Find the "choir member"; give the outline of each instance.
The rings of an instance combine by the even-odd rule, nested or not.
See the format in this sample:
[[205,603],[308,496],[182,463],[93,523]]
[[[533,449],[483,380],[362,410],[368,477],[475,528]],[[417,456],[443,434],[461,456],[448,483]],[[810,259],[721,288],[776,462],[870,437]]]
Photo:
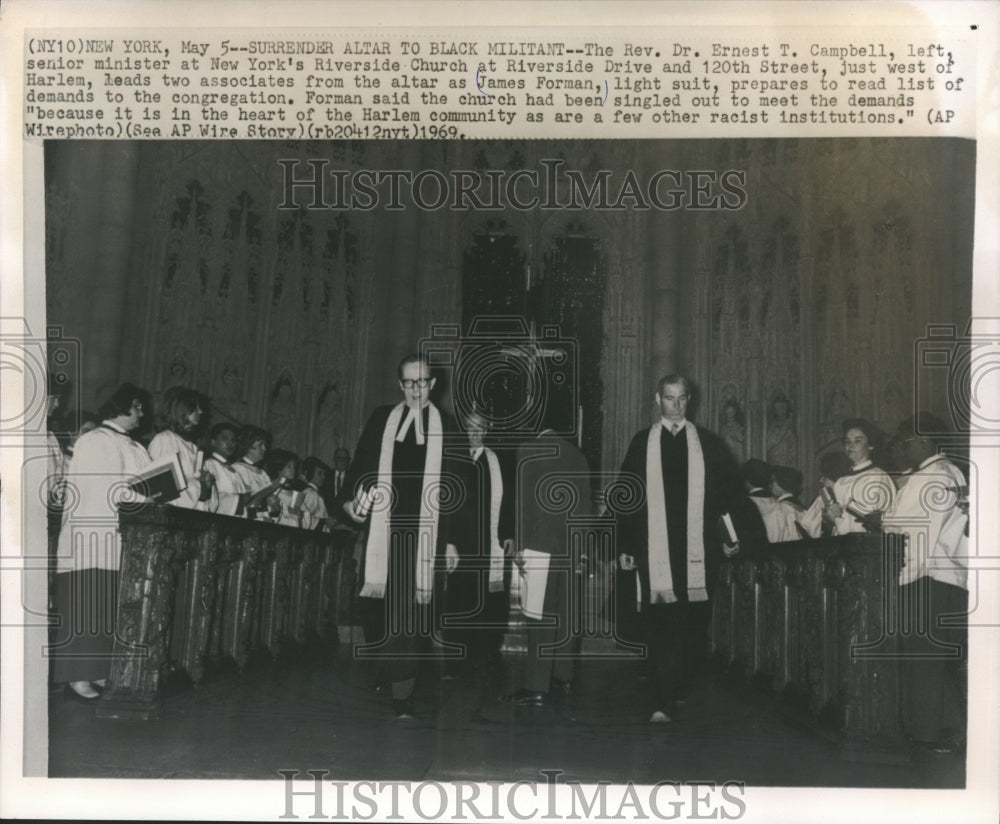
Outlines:
[[905,536],[904,561],[898,577],[900,645],[902,656],[902,718],[905,732],[916,746],[945,751],[960,749],[966,736],[968,609],[969,604],[968,483],[961,471],[939,449],[932,434],[946,431],[942,422],[928,413],[921,412],[900,424],[902,458],[912,471],[881,520],[884,531]]
[[281,449],[271,449],[264,460],[264,468],[272,484],[276,482],[280,485],[266,499],[265,510],[269,519],[279,524],[298,528],[302,526],[303,511],[302,503],[304,484],[300,483],[297,478],[299,461],[298,456],[289,451]]
[[148,448],[149,453],[154,462],[176,453],[187,484],[178,497],[170,501],[171,505],[191,509],[208,510],[215,477],[203,467],[203,455],[195,441],[204,410],[201,396],[194,390],[184,387],[173,387],[164,392],[162,415],[165,428],[152,438]]
[[270,446],[270,435],[266,431],[254,426],[245,426],[239,431],[237,453],[237,458],[233,463],[233,467],[242,480],[245,487],[250,496],[247,508],[247,516],[253,518],[260,516],[266,518],[266,499],[253,498],[271,484],[271,480],[261,464]]
[[801,471],[788,467],[777,466],[772,468],[772,476],[770,487],[775,504],[764,517],[769,542],[773,544],[799,540],[801,536],[798,522],[804,512],[798,498],[801,492],[803,478]]
[[[879,438],[878,430],[868,421],[858,418],[844,420],[843,429],[844,439],[843,443],[844,453],[851,463],[850,471],[835,481],[828,494],[820,493],[823,498],[822,517],[831,523],[833,536],[866,532],[866,516],[886,510],[890,506],[894,496],[895,487],[889,475],[882,469],[874,464],[871,457]],[[811,537],[818,537],[821,530],[820,524],[804,513],[801,524]]]
[[145,413],[144,400],[148,395],[128,382],[119,386],[100,410],[101,425],[78,438],[66,476],[68,491],[58,542],[56,586],[54,605],[57,628],[52,651],[54,683],[68,683],[67,696],[88,700],[97,698],[110,673],[116,615],[121,547],[118,520],[119,509],[141,505],[145,499],[130,487],[128,482],[152,462],[147,450],[131,437]]
[[220,422],[212,427],[210,434],[211,455],[205,462],[205,469],[214,477],[213,494],[208,503],[207,510],[230,516],[242,515],[245,501],[249,491],[245,482],[233,466],[231,462],[236,450],[238,427],[231,422]]
[[327,482],[329,467],[315,456],[310,456],[302,463],[301,476],[305,484],[302,505],[303,514],[302,527],[308,529],[320,529],[328,532],[335,525],[335,521],[329,517],[328,510],[321,491]]

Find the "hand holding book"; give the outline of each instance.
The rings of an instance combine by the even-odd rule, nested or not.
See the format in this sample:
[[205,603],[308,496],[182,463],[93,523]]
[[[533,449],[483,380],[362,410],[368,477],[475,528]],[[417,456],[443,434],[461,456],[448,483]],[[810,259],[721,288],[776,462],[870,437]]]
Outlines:
[[169,502],[177,498],[186,487],[186,481],[180,464],[178,452],[175,452],[149,464],[142,472],[135,475],[133,479],[129,484],[129,488],[139,495],[154,503],[160,504]]

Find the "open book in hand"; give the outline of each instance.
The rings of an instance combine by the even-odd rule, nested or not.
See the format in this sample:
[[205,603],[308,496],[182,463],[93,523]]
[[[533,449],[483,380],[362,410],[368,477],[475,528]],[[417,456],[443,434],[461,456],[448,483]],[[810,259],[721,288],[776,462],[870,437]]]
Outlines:
[[284,487],[286,479],[280,477],[260,489],[251,495],[246,502],[246,508],[249,510],[260,508],[264,506],[267,499],[276,492]]
[[133,476],[133,480],[129,483],[129,487],[138,494],[155,503],[167,503],[176,499],[186,487],[186,483],[179,459],[179,455],[175,452],[150,464],[142,471]]

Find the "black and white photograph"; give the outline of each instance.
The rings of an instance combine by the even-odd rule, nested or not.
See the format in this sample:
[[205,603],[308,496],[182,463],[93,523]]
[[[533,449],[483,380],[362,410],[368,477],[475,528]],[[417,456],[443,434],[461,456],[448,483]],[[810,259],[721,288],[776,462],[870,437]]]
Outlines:
[[[111,570],[118,585],[82,581],[68,591],[119,599],[107,660],[73,673],[74,615],[91,616],[89,604],[70,601],[55,637],[49,715],[50,776],[278,778],[277,770],[305,766],[344,779],[520,780],[550,768],[583,782],[737,777],[766,786],[962,787],[966,658],[951,660],[909,716],[903,687],[933,665],[897,657],[897,571],[882,564],[892,510],[915,469],[912,438],[939,454],[953,484],[939,550],[956,559],[942,585],[966,598],[965,535],[971,479],[955,383],[966,377],[924,355],[969,347],[975,152],[971,140],[852,140],[405,142],[401,143],[53,142],[46,145],[46,274],[48,323],[74,344],[75,385],[55,386],[53,425],[70,490],[51,527],[58,605],[64,576]],[[125,515],[115,544],[68,543],[91,496],[105,508],[115,468],[123,479],[171,451],[180,456],[183,483]],[[663,471],[657,503],[647,475],[647,430],[675,417],[697,435],[675,456],[682,473]],[[392,518],[426,518],[431,470],[439,487],[429,556],[384,543]],[[649,509],[666,521],[666,595],[657,597]],[[541,570],[542,600],[529,612],[538,552],[561,567]],[[685,544],[701,561],[698,573],[674,547]],[[539,642],[543,602],[553,625]],[[956,649],[953,630],[932,642]],[[408,610],[427,586],[425,610]],[[85,464],[77,445],[98,447]],[[565,600],[556,611],[545,583]]]
[[[17,656],[3,650],[5,691],[13,670],[21,687],[17,753],[3,764],[40,793],[80,790],[78,816],[191,818],[189,800],[209,818],[415,820],[774,819],[772,809],[920,812],[957,797],[981,821],[983,770],[997,763],[995,688],[996,556],[977,536],[995,534],[997,305],[982,299],[983,171],[996,149],[968,136],[716,136],[682,139],[35,139],[23,173],[25,244],[17,312],[3,311],[3,379],[19,381],[18,410],[6,399],[1,447],[17,429],[24,458],[14,471],[6,449],[4,518],[20,525],[20,546],[5,550],[4,601],[21,600]],[[38,795],[18,809],[48,809]]]

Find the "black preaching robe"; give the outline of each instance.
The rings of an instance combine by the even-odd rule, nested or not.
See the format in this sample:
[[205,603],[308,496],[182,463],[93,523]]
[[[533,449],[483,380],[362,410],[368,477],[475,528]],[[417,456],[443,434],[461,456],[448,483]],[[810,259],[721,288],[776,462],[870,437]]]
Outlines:
[[[389,536],[388,559],[384,605],[376,598],[360,598],[363,609],[373,610],[364,602],[374,602],[386,623],[372,630],[368,643],[386,642],[382,650],[387,654],[407,655],[414,652],[421,639],[430,635],[430,607],[416,602],[416,575],[418,527],[427,444],[417,444],[415,427],[411,426],[403,440],[394,443],[391,480],[393,500],[388,518]],[[335,504],[339,508],[354,498],[357,490],[366,490],[377,482],[383,432],[394,405],[375,409],[367,423]],[[453,419],[441,411],[443,441],[441,483],[460,486],[466,481],[451,455],[460,436]],[[442,558],[447,543],[454,543],[453,537],[457,530],[455,512],[443,506],[438,520],[436,558]],[[415,667],[400,662],[399,671],[389,675],[390,680],[403,680]],[[429,407],[422,409],[424,433],[428,431]],[[362,564],[359,584],[364,582],[364,568]],[[442,501],[449,499],[449,493],[442,492]],[[405,423],[406,415],[404,411],[399,428]]]
[[[722,555],[722,544],[719,531],[721,515],[742,511],[737,501],[742,492],[737,465],[722,440],[706,430],[697,427],[705,466],[704,533],[706,584],[710,598]],[[688,458],[687,437],[683,429],[674,436],[661,426],[660,441],[663,482],[671,571],[675,595],[681,603],[687,601],[687,524]],[[643,505],[634,512],[617,514],[619,533],[618,553],[632,555],[636,561],[643,604],[648,604],[650,595],[647,508],[644,494]],[[622,473],[637,475],[646,487],[646,456],[649,428],[640,431],[633,437],[622,465]],[[695,426],[689,420],[684,426]],[[738,515],[734,523],[741,520]]]

